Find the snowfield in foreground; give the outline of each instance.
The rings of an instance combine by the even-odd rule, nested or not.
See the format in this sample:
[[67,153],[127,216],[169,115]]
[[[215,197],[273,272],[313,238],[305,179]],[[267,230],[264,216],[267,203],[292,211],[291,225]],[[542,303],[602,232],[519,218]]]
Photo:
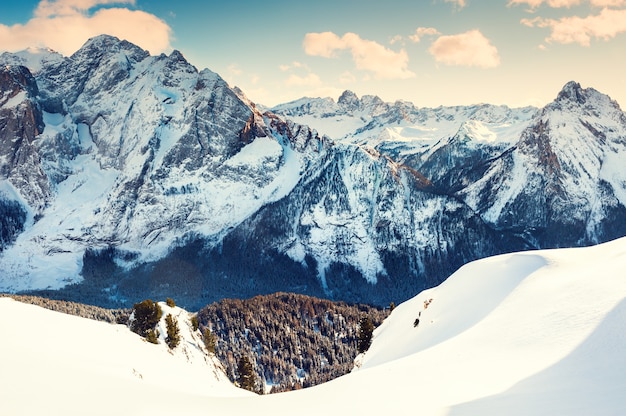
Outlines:
[[143,414],[269,414],[276,415],[365,414],[482,415],[626,415],[626,277],[626,238],[594,247],[519,253],[494,257],[467,264],[438,287],[426,291],[399,306],[375,332],[371,349],[357,360],[359,367],[350,374],[314,388],[268,396],[255,396],[231,386],[206,360],[188,359],[181,352],[169,353],[165,345],[150,345],[123,327],[63,315],[4,298],[0,299],[0,355],[2,359],[0,413],[13,415],[40,414],[84,415]]

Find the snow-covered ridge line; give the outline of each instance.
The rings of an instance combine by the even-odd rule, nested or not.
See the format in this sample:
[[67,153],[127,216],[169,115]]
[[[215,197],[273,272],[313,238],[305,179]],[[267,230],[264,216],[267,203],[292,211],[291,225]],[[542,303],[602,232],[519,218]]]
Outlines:
[[478,104],[474,105],[428,108],[419,108],[408,102],[385,103],[379,97],[366,95],[360,98],[350,91],[345,91],[336,102],[331,98],[304,98],[273,107],[272,111],[299,123],[308,125],[336,140],[345,140],[353,142],[401,141],[408,142],[431,142],[462,134],[479,140],[487,138],[491,141],[515,141],[538,109],[533,107],[511,108],[501,105]]

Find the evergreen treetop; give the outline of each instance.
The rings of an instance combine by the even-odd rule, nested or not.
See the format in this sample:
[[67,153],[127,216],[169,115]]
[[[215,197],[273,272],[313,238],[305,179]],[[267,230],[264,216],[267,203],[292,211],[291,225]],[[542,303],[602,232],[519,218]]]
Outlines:
[[162,316],[162,310],[158,304],[149,299],[147,299],[139,303],[133,305],[133,318],[130,325],[130,330],[144,337],[148,336],[148,331],[154,330]]
[[367,316],[365,316],[360,319],[359,324],[358,336],[357,345],[357,350],[359,353],[363,353],[368,350],[371,344],[374,327],[372,320]]

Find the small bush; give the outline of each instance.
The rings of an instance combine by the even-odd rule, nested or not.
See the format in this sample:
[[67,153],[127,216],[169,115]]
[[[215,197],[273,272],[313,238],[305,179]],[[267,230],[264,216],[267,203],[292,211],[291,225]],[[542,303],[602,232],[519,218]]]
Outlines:
[[159,331],[154,329],[149,329],[146,334],[145,337],[146,340],[154,344],[158,344]]
[[199,323],[197,315],[193,315],[190,320],[191,322],[192,327],[193,331],[197,331],[199,328]]
[[168,297],[166,300],[166,305],[172,308],[176,307],[176,305],[175,301],[171,298]]

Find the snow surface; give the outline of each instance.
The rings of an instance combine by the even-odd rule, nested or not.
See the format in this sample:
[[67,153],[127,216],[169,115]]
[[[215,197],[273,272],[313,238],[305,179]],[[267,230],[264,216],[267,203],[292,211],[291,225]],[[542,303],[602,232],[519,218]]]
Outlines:
[[38,73],[44,65],[59,62],[64,59],[62,55],[50,49],[44,48],[35,48],[33,47],[14,53],[5,52],[0,55],[0,65],[22,65],[27,67],[34,74]]
[[[20,104],[27,98],[27,94],[26,91],[22,91],[12,97],[7,99],[5,103],[2,105],[3,109],[7,109],[16,107]],[[2,101],[4,100],[0,100],[0,102]]]
[[[174,407],[184,412],[187,403],[198,397],[241,397],[250,394],[231,384],[218,363],[201,351],[201,345],[190,334],[188,313],[180,308],[170,308],[162,302],[163,317],[170,313],[177,319],[183,341],[173,354],[166,346],[161,335],[161,345],[150,344],[124,326],[94,321],[47,310],[33,305],[23,304],[8,298],[0,298],[0,327],[5,335],[0,352],[3,360],[0,384],[1,395],[0,414],[8,415],[57,414],[109,415],[114,414],[145,414],[146,410],[163,405],[165,409]],[[160,334],[166,334],[162,318]],[[168,403],[173,396],[174,402]]]
[[[262,414],[285,415],[353,414],[496,415],[626,415],[626,331],[626,280],[622,272],[626,267],[626,238],[592,247],[528,252],[491,257],[465,265],[443,283],[398,306],[375,332],[372,347],[360,360],[360,367],[348,375],[314,388],[268,396],[254,396],[218,381],[204,365],[179,359],[182,354],[169,354],[165,346],[146,344],[125,328],[64,315],[0,298],[0,355],[4,360],[0,377],[0,413],[15,415],[35,414],[94,415],[131,414]],[[164,314],[184,312],[164,308]]]

